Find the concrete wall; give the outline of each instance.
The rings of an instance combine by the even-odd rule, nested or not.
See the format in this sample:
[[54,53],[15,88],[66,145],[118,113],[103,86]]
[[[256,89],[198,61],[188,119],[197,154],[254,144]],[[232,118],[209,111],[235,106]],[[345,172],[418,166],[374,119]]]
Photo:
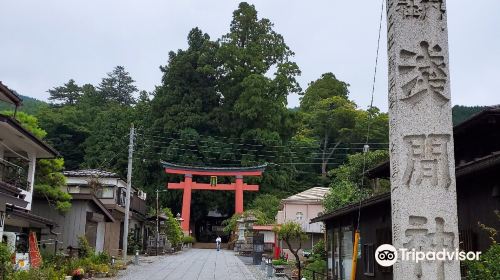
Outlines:
[[[313,233],[323,233],[323,227],[322,223],[309,224],[310,220],[318,216],[318,213],[325,211],[321,204],[305,204],[285,203],[282,210],[278,214],[276,218],[278,224],[281,224],[290,221],[298,222],[306,232]],[[297,213],[302,213],[302,219],[298,219]]]

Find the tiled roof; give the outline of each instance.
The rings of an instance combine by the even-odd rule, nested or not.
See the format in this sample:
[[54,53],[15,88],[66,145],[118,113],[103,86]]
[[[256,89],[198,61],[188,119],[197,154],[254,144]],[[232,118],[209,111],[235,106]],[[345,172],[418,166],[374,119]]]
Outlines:
[[287,202],[312,203],[317,202],[321,202],[324,198],[329,192],[331,188],[321,187],[315,187],[294,195],[293,195],[281,201],[285,203]]
[[317,217],[311,220],[310,224],[311,223],[321,222],[336,217],[359,210],[360,207],[363,208],[374,205],[387,202],[390,203],[391,194],[392,193],[388,192],[377,195],[373,196],[360,202],[353,203],[340,208],[330,212],[323,214],[321,214]]
[[68,177],[89,177],[108,178],[120,178],[118,174],[111,172],[103,170],[95,169],[81,169],[83,170],[65,171],[64,170],[63,174]]

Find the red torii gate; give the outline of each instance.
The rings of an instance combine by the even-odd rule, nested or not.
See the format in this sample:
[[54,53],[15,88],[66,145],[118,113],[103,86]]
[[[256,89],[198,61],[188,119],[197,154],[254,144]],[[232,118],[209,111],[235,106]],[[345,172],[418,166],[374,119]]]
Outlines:
[[[243,191],[259,191],[259,185],[248,185],[243,182],[243,176],[261,176],[265,169],[266,165],[250,167],[229,167],[225,168],[221,167],[204,167],[184,166],[166,162],[162,162],[164,169],[167,174],[180,174],[184,175],[184,181],[179,183],[168,183],[167,188],[170,189],[183,189],[182,220],[181,227],[184,232],[189,232],[190,217],[191,195],[192,190],[208,190],[231,191],[235,191],[235,213],[243,213]],[[205,176],[226,176],[235,177],[235,183],[227,184],[210,184],[193,182],[192,175]]]

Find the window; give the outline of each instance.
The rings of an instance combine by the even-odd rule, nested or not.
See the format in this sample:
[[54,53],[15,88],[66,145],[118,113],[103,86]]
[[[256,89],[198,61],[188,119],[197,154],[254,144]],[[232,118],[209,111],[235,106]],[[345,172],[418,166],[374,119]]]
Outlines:
[[302,221],[303,217],[303,213],[301,212],[297,212],[296,215],[296,220],[298,221]]
[[126,190],[124,188],[120,188],[118,191],[118,197],[117,202],[119,205],[124,207],[125,206]]
[[97,197],[102,199],[111,198],[111,199],[114,198],[114,188],[112,187],[108,187],[104,186],[97,189],[96,194]]
[[341,227],[340,232],[340,275],[342,280],[347,280],[351,279],[352,266],[353,250],[353,231],[351,226],[347,226],[345,227]]
[[363,271],[365,275],[370,276],[374,276],[374,245],[372,244],[364,244],[363,247]]
[[76,185],[68,185],[67,189],[68,191],[68,193],[80,193],[80,186]]

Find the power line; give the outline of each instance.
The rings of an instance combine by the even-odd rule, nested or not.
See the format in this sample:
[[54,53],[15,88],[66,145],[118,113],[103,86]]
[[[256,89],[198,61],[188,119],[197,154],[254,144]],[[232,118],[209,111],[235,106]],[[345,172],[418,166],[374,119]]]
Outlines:
[[[371,119],[372,120],[370,111],[372,110],[373,106],[374,94],[375,90],[376,78],[378,65],[378,61],[380,45],[381,32],[382,26],[384,7],[384,0],[382,0],[379,25],[376,56],[375,61],[375,65],[372,88],[370,105],[369,110],[369,119],[367,125],[366,143],[364,147],[366,148],[363,153],[363,172],[361,175],[361,183],[360,188],[362,188],[364,184],[364,180],[366,169],[366,155],[369,148],[368,141],[369,143]],[[361,208],[362,198],[360,198],[358,208],[357,231],[359,230],[360,224],[361,212]]]

